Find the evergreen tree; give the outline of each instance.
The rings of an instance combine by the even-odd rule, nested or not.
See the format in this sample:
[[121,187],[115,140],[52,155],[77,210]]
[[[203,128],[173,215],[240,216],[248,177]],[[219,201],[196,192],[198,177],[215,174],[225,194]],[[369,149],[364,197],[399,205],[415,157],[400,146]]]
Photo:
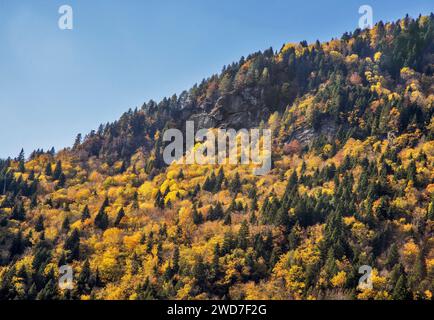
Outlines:
[[399,254],[397,245],[395,243],[391,246],[386,262],[386,266],[390,269],[392,269],[399,261]]
[[23,235],[21,231],[20,229],[14,237],[12,241],[11,245],[9,249],[9,253],[10,257],[14,257],[15,255],[19,255],[23,253],[26,246],[26,243],[24,239],[23,240]]
[[17,203],[13,208],[11,216],[11,220],[12,219],[20,221],[24,221],[26,218],[26,213],[24,208],[22,202],[17,202]]
[[224,225],[231,225],[232,221],[231,216],[231,214],[229,210],[225,215],[224,220]]
[[114,224],[115,227],[119,226],[120,223],[122,219],[125,215],[125,213],[122,207],[118,212],[116,219],[114,223]]
[[427,219],[433,221],[434,221],[434,196],[428,206],[427,215]]
[[230,232],[225,232],[223,242],[221,250],[222,255],[224,255],[230,253],[234,247],[234,238],[232,233]]
[[393,290],[392,296],[394,300],[407,300],[411,299],[411,295],[408,288],[406,276],[403,273],[399,278]]
[[39,215],[35,224],[35,231],[40,232],[44,230],[45,229],[44,224],[44,217],[41,215]]
[[240,177],[238,172],[237,171],[234,177],[230,183],[229,185],[229,189],[232,193],[236,195],[237,194],[241,191],[241,184]]
[[244,250],[246,250],[249,242],[249,227],[246,220],[243,220],[243,221],[239,230],[238,234],[238,238],[237,243],[238,241],[238,247]]
[[55,167],[54,171],[52,175],[54,180],[59,180],[60,177],[62,173],[62,164],[60,160],[58,160],[55,166]]
[[202,291],[206,288],[207,284],[207,266],[204,262],[202,256],[198,256],[193,266],[193,276],[195,280],[196,284],[200,289]]
[[82,136],[79,132],[79,134],[77,134],[75,141],[73,145],[73,149],[77,149],[80,145],[82,141]]
[[90,214],[90,212],[87,205],[86,205],[83,210],[81,216],[81,221],[83,222],[91,217]]
[[164,209],[165,205],[165,198],[160,191],[159,189],[158,191],[154,202],[154,206],[161,209]]
[[65,187],[66,179],[66,175],[65,177],[64,173],[61,173],[58,180],[57,186],[60,190],[60,188],[64,188]]
[[221,167],[218,172],[217,176],[215,180],[214,189],[213,191],[215,192],[219,192],[221,190],[221,186],[225,179],[225,175],[224,172],[223,167]]
[[214,207],[211,206],[207,216],[207,219],[210,221],[214,221],[222,219],[224,217],[224,213],[223,208],[220,202],[217,202],[216,206]]
[[411,181],[415,182],[416,178],[416,173],[417,173],[415,161],[413,160],[412,159],[407,169],[407,178],[410,182]]
[[63,232],[68,232],[70,229],[70,222],[68,217],[65,217],[62,224],[62,228],[61,226]]
[[49,161],[46,165],[45,170],[45,175],[48,177],[52,176],[52,169],[51,164]]
[[95,283],[92,274],[89,261],[86,259],[83,265],[79,275],[77,279],[77,288],[79,293],[82,294],[89,294],[91,291]]
[[105,199],[96,216],[95,215],[94,223],[96,227],[102,230],[106,230],[108,226],[109,222],[108,216],[106,212],[105,213],[105,208],[109,205],[108,200],[108,198],[105,198]]
[[197,225],[202,224],[203,222],[203,215],[199,212],[198,211],[195,205],[193,208],[192,218],[193,216],[193,223]]
[[68,263],[79,259],[80,251],[80,237],[79,233],[77,229],[74,229],[65,241],[64,246],[64,250],[68,251],[67,252],[67,261]]
[[219,261],[220,255],[220,247],[219,243],[216,243],[214,247],[213,256],[210,268],[213,275],[214,281],[219,277],[220,269]]
[[36,299],[39,300],[55,300],[59,298],[59,295],[58,284],[55,277],[53,268],[51,269],[45,280],[46,285],[44,287],[37,295]]
[[178,273],[179,271],[179,264],[180,256],[179,247],[177,246],[175,246],[173,257],[173,268],[172,268],[174,273]]

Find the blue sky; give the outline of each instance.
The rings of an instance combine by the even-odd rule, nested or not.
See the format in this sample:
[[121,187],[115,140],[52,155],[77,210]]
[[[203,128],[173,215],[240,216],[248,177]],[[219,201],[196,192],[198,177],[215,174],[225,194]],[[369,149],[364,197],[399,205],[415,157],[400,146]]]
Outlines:
[[[241,56],[273,46],[276,51],[285,42],[327,40],[357,28],[359,18],[358,9],[363,3],[373,6],[374,22],[396,20],[407,13],[413,16],[434,11],[433,0],[360,1],[346,0],[337,1],[227,0],[212,1],[204,0],[109,0],[38,0],[0,0],[0,157],[16,156],[23,146],[27,155],[34,149],[54,147],[58,149],[71,145],[77,133],[87,133],[102,123],[115,120],[127,109],[139,106],[151,98],[157,100],[189,88],[195,83],[221,70],[222,66],[238,60]],[[74,30],[58,29],[59,7],[67,3],[73,8]]]

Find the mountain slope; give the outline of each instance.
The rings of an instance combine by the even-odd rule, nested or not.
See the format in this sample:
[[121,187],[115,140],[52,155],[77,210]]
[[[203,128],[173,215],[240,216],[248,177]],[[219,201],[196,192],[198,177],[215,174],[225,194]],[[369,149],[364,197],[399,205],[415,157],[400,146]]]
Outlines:
[[[434,288],[434,95],[433,88],[434,52],[434,18],[433,14],[413,19],[408,17],[393,23],[379,23],[371,30],[359,30],[325,43],[286,44],[276,53],[271,49],[250,55],[183,93],[161,101],[145,103],[142,108],[128,111],[117,121],[77,139],[73,147],[57,153],[36,151],[25,162],[24,155],[0,163],[0,299],[164,299],[168,298],[295,299],[327,298],[368,299],[431,299]],[[162,161],[162,132],[168,128],[184,128],[186,120],[194,120],[197,127],[249,128],[259,126],[273,130],[272,170],[266,176],[253,176],[249,166],[167,165]],[[74,290],[60,290],[56,286],[60,265],[74,267]],[[357,287],[362,265],[372,268],[372,289]]]

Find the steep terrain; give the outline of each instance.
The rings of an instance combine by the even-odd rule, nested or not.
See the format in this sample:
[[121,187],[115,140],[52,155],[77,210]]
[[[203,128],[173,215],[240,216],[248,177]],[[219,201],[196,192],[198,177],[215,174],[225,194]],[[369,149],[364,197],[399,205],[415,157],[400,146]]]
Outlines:
[[[407,17],[395,22],[379,23],[369,30],[357,30],[325,43],[287,43],[277,53],[270,49],[242,58],[189,90],[158,102],[149,101],[140,108],[126,112],[118,121],[101,126],[84,137],[78,136],[73,147],[56,153],[36,150],[26,160],[23,152],[17,158],[0,161],[0,299],[407,299],[432,299],[434,278],[434,18],[433,14],[415,19]],[[272,169],[266,176],[255,176],[247,165],[166,165],[162,158],[162,132],[168,128],[184,129],[186,120],[193,120],[198,128],[269,128],[273,131]],[[57,285],[59,267],[67,264],[74,268],[74,290],[60,290]],[[359,268],[365,264],[371,268],[372,288],[358,287]]]

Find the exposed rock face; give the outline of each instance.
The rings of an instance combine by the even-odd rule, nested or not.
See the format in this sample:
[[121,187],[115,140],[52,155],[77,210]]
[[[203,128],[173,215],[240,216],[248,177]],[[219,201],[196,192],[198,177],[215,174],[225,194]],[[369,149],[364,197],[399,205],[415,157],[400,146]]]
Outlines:
[[312,126],[304,125],[294,130],[287,141],[288,142],[293,140],[297,140],[302,146],[310,145],[314,139],[316,137],[320,136],[324,136],[328,141],[332,141],[335,135],[337,130],[337,126],[335,122],[331,119],[324,119],[321,123],[319,129],[315,130]]
[[[252,89],[246,89],[240,92],[231,92],[220,97],[212,108],[210,112],[202,112],[191,115],[189,119],[194,121],[197,128],[205,128],[216,127],[240,129],[241,128],[250,128],[259,125],[261,119],[267,119],[270,113],[270,112],[260,101],[256,96],[257,93]],[[200,110],[207,110],[209,106],[201,106]]]

